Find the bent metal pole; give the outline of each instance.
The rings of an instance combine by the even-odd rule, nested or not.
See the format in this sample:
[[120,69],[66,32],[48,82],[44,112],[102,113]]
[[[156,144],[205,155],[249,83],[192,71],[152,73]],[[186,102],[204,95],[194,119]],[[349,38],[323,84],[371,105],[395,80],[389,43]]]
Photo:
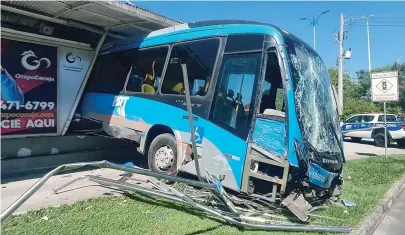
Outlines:
[[15,201],[3,212],[2,212],[0,217],[2,222],[16,210],[37,191],[41,188],[48,179],[54,175],[60,172],[68,170],[76,169],[89,166],[93,167],[104,168],[109,168],[122,171],[130,172],[136,174],[140,174],[157,178],[161,179],[165,179],[171,181],[175,181],[199,187],[207,188],[215,190],[216,188],[215,184],[206,183],[199,181],[182,178],[170,175],[163,174],[140,168],[133,168],[127,167],[117,164],[106,161],[95,161],[93,162],[85,162],[66,164],[60,166],[51,171],[44,176],[40,179],[23,194]]
[[165,192],[160,192],[123,182],[116,181],[108,179],[97,177],[90,177],[90,180],[98,183],[101,185],[116,187],[126,190],[131,191],[137,192],[145,195],[152,196],[157,196],[172,200],[193,206],[213,215],[218,217],[225,221],[235,225],[247,228],[264,230],[271,231],[287,231],[310,232],[325,232],[348,233],[352,230],[348,227],[336,226],[320,226],[310,225],[292,224],[288,224],[274,223],[274,221],[268,221],[267,219],[265,224],[256,224],[243,222],[243,220],[252,220],[257,219],[257,217],[253,217],[237,215],[238,219],[230,216],[225,215],[219,211],[196,202],[191,200],[185,200],[185,199],[175,195],[169,194]]
[[190,96],[190,91],[188,80],[187,64],[181,64],[181,66],[183,74],[184,84],[186,96],[186,100],[190,130],[191,137],[192,143],[192,147],[194,158],[195,165],[196,169],[196,173],[199,180],[202,181],[199,164],[198,158],[199,160],[199,158],[196,146],[195,133],[194,124],[193,120],[194,118],[192,114],[192,110]]
[[[244,222],[240,214],[234,214],[238,215],[239,219],[225,215],[214,208],[210,208],[192,200],[187,200],[178,196],[156,191],[149,189],[140,187],[123,182],[115,181],[98,177],[90,177],[91,180],[97,182],[102,185],[108,186],[115,186],[123,189],[154,196],[158,196],[191,205],[202,210],[218,217],[232,224],[248,228],[275,231],[296,231],[319,232],[334,232],[347,233],[351,231],[351,229],[347,227],[333,226],[316,226],[289,224],[275,224],[273,221],[269,221],[264,224],[252,224]],[[76,163],[61,165],[48,173],[38,181],[6,209],[1,215],[1,223],[25,202],[30,197],[52,176],[61,171],[70,170],[88,166],[103,168],[109,168],[139,174],[181,182],[199,187],[202,187],[216,189],[216,185],[202,182],[154,172],[140,168],[135,168],[127,167],[106,161],[97,161],[93,162]]]

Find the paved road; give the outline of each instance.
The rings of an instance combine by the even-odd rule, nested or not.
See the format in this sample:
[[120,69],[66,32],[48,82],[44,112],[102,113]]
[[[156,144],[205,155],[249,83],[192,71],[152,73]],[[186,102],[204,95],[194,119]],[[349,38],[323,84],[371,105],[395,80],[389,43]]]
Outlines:
[[[357,143],[351,142],[349,138],[345,140],[344,145],[345,155],[347,160],[352,160],[364,158],[372,156],[383,156],[385,153],[385,148],[378,147],[374,146],[374,145],[372,140],[364,139],[360,142],[362,143]],[[401,147],[400,147],[396,144],[391,144],[387,150],[387,154],[390,155],[397,155],[395,154],[401,155],[399,154],[405,155],[405,148]]]
[[403,190],[400,196],[396,201],[395,203],[390,209],[386,215],[383,220],[379,225],[373,235],[401,235],[405,234],[405,222],[404,224],[405,218],[405,190]]

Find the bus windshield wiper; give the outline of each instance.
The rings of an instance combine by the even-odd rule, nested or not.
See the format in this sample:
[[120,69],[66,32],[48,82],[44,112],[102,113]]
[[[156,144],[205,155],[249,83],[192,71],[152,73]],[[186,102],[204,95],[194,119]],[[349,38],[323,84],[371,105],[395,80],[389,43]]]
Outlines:
[[303,138],[303,143],[315,154],[318,159],[322,159],[321,155],[309,141],[305,138]]
[[[316,155],[317,161],[324,163],[329,163],[327,162],[333,161],[330,157],[333,157],[337,161],[341,163],[342,161],[343,160],[339,159],[337,155],[341,156],[339,155],[342,153],[324,152],[319,152],[309,141],[304,138],[303,139],[303,143]],[[326,162],[325,162],[325,158],[330,160],[326,160]],[[328,156],[330,156],[329,157],[325,157]]]

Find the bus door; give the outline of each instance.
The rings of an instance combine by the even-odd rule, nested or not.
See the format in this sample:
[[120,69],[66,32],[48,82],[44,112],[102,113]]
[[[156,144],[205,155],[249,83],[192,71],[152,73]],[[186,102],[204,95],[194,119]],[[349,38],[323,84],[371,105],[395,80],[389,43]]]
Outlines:
[[286,150],[285,142],[286,134],[286,114],[285,116],[286,109],[285,94],[279,61],[275,49],[271,49],[266,53],[265,64],[265,72],[261,82],[261,96],[259,101],[259,105],[256,111],[253,122],[255,123],[250,135],[250,141],[258,145],[278,157],[284,157]]
[[260,98],[256,107],[254,118],[252,119],[253,126],[250,132],[243,175],[242,186],[242,192],[251,193],[255,190],[264,193],[274,192],[278,190],[284,193],[286,186],[286,181],[288,174],[289,164],[286,155],[286,144],[287,140],[286,129],[286,109],[285,94],[281,70],[277,52],[274,48],[267,50],[264,59],[264,73],[258,86],[260,89]]
[[205,131],[210,143],[204,146],[204,158],[201,165],[201,169],[207,168],[212,174],[225,177],[222,182],[225,187],[231,188],[240,191],[241,187],[242,174],[247,147],[247,139],[252,122],[254,105],[256,98],[257,83],[259,79],[262,66],[262,52],[254,52],[250,53],[234,53],[224,54],[215,90],[210,113],[211,128]]

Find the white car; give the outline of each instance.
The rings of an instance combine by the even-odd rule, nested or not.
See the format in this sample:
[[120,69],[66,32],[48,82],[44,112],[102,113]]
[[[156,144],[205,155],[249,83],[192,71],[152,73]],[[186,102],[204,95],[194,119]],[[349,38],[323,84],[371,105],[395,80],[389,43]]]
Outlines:
[[[384,114],[380,113],[371,113],[367,114],[360,114],[354,115],[349,118],[342,124],[341,129],[344,137],[349,137],[355,142],[360,142],[362,138],[373,139],[376,146],[383,147],[385,146],[384,125]],[[392,142],[396,142],[400,146],[405,146],[405,122],[401,122],[397,119],[396,115],[390,114],[386,114],[387,131],[388,143]]]

